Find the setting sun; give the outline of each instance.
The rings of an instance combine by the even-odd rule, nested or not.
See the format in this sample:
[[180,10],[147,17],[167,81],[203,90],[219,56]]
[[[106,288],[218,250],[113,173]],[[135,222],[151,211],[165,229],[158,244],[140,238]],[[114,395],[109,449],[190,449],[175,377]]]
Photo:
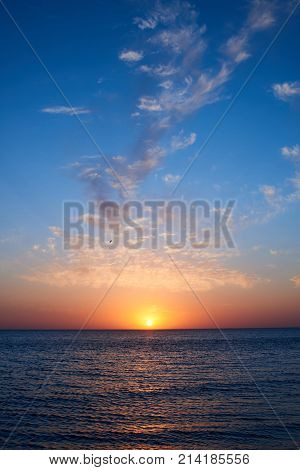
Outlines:
[[153,320],[149,318],[149,319],[146,320],[146,326],[150,328],[153,326]]

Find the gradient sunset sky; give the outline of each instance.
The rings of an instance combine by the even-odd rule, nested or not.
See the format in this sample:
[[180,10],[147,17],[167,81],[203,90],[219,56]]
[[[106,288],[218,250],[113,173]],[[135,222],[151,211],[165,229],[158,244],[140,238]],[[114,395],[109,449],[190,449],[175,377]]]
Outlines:
[[[126,1],[23,2],[10,0],[0,7],[2,72],[1,141],[2,156],[0,253],[1,259],[1,328],[79,328],[118,275],[118,279],[86,326],[90,328],[145,328],[150,319],[154,328],[207,328],[215,326],[185,281],[191,285],[220,327],[260,327],[299,326],[300,286],[299,212],[300,194],[300,86],[299,35],[300,7],[289,17],[297,2],[211,0],[162,2]],[[171,254],[184,276],[180,274],[168,256],[170,250],[163,245],[157,250],[104,249],[63,251],[62,201],[121,200],[129,196],[138,200],[168,198],[187,168],[234,97],[252,72],[251,77],[173,195],[179,200],[236,201],[232,224],[236,249],[173,250]],[[120,182],[129,190],[127,196],[121,191]],[[116,181],[112,168],[118,173],[121,181]]]

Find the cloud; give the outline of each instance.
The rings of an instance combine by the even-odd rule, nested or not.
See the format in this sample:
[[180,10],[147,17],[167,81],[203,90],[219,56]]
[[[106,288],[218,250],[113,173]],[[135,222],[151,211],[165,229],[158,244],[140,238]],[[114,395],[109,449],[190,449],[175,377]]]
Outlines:
[[159,24],[169,24],[174,23],[177,17],[181,15],[184,16],[184,11],[190,11],[190,6],[188,2],[183,2],[180,5],[179,2],[174,2],[168,6],[165,3],[164,6],[161,2],[157,1],[154,7],[151,12],[146,18],[136,17],[133,19],[133,23],[137,25],[139,29],[144,30],[148,29],[151,30],[155,29]]
[[273,13],[274,6],[270,2],[263,0],[254,0],[252,4],[252,8],[249,15],[246,28],[248,27],[252,32],[265,30],[273,25],[275,21],[274,12]]
[[92,112],[90,109],[82,107],[59,106],[54,106],[52,107],[46,107],[42,109],[41,108],[41,112],[51,114],[58,114],[69,115],[74,116],[72,115],[88,114]]
[[256,208],[248,211],[252,218],[246,216],[246,223],[267,223],[276,216],[284,211],[287,202],[286,199],[282,193],[281,188],[276,187],[272,185],[261,185],[259,188],[259,193],[263,195],[263,196],[267,205],[263,205],[261,202],[256,204]]
[[[117,191],[118,195],[122,197],[126,196],[133,197],[135,193],[137,186],[137,182],[128,176],[126,171],[122,171],[122,173],[118,172],[118,181],[115,177],[114,173],[110,167],[105,169],[105,174],[109,177],[107,181],[105,181],[105,185],[109,188]],[[96,196],[97,200],[102,198],[97,195]],[[123,188],[127,189],[125,195]],[[102,195],[103,191],[99,195],[104,199]],[[107,199],[107,191],[105,195]]]
[[[299,163],[300,147],[298,144],[292,147],[283,147],[280,149],[283,156],[288,159],[294,164],[295,168],[293,176],[284,180],[282,183],[276,186],[267,184],[259,186],[259,193],[263,195],[267,205],[266,207],[259,203],[257,203],[255,211],[254,209],[247,211],[252,214],[252,223],[266,223],[276,216],[286,211],[290,204],[300,201],[300,172],[298,167]],[[244,219],[248,222],[251,222],[251,218],[247,217]],[[260,210],[256,209],[260,206]]]
[[123,50],[119,55],[119,59],[126,62],[137,62],[143,59],[143,53],[139,51],[129,50]]
[[256,245],[252,246],[252,248],[253,251],[258,251],[262,249],[262,246],[260,245]]
[[296,160],[300,159],[300,145],[298,144],[297,144],[292,147],[290,147],[286,146],[281,148],[281,154],[286,157],[292,160]]
[[63,231],[60,227],[54,226],[49,226],[49,229],[51,233],[55,236],[60,238],[61,237],[63,236]]
[[197,134],[193,132],[188,136],[185,137],[183,134],[183,130],[181,130],[179,134],[175,136],[172,137],[171,142],[171,149],[174,151],[180,150],[192,145],[196,142]]
[[[250,39],[253,33],[269,27],[273,21],[271,10],[267,11],[266,3],[262,1],[254,1],[243,26],[235,36],[229,39],[226,52],[223,46],[221,57],[217,57],[216,66],[210,63],[207,69],[202,62],[208,43],[204,36],[207,28],[200,20],[199,15],[194,6],[187,1],[182,2],[176,1],[168,5],[157,2],[143,17],[134,17],[133,22],[141,32],[139,36],[142,42],[144,36],[144,46],[137,50],[128,46],[119,53],[120,60],[134,64],[136,72],[149,75],[149,80],[141,79],[141,92],[136,105],[137,109],[130,116],[138,117],[141,131],[126,161],[113,155],[111,159],[118,171],[119,181],[115,180],[112,168],[101,167],[98,160],[93,164],[81,162],[73,168],[78,178],[87,185],[97,199],[103,199],[113,191],[118,191],[119,197],[123,195],[120,181],[131,194],[136,192],[139,183],[160,164],[166,153],[159,142],[167,130],[173,125],[177,125],[184,117],[206,105],[214,103],[222,98],[225,83],[230,79],[237,64],[247,58]],[[186,148],[195,142],[197,135],[193,132],[185,137],[181,131],[171,139],[169,151],[172,152]],[[143,49],[148,51],[147,57],[153,58],[153,63],[138,64],[144,57]],[[143,118],[147,119],[147,124],[143,126]],[[151,79],[156,83],[151,88]],[[154,91],[149,95],[149,89]]]
[[274,186],[268,185],[264,185],[260,186],[260,191],[265,197],[269,199],[273,199],[276,194],[276,188]]
[[134,25],[135,23],[138,27],[138,28],[142,30],[147,29],[154,29],[157,25],[157,20],[153,18],[149,17],[148,19],[144,19],[139,17],[137,17],[133,19]]
[[119,155],[115,155],[117,156],[113,156],[112,159],[113,160],[116,162],[123,163],[126,161],[126,157]]
[[256,0],[252,2],[252,7],[245,23],[238,33],[227,40],[223,49],[225,53],[234,63],[238,64],[250,58],[249,47],[250,40],[254,33],[267,29],[273,25],[275,21],[272,4],[263,0]]
[[161,110],[161,106],[157,101],[155,98],[147,97],[141,97],[137,106],[140,110],[152,111],[156,112]]
[[99,180],[101,177],[101,173],[99,172],[97,167],[90,166],[92,167],[89,167],[82,169],[79,175],[82,180],[93,180],[91,181]]
[[[67,168],[75,174],[76,178],[85,183],[88,189],[96,200],[101,201],[112,198],[115,192],[122,197],[127,196],[134,197],[139,182],[161,162],[162,158],[166,155],[166,151],[163,147],[156,145],[151,146],[151,141],[141,143],[138,152],[140,158],[130,162],[127,157],[120,155],[113,155],[110,158],[117,170],[118,179],[112,168],[105,166],[98,156],[85,156],[75,162],[77,164],[70,164]],[[124,195],[124,187],[127,191]]]
[[283,101],[287,101],[299,95],[300,95],[300,84],[299,80],[298,81],[293,82],[276,83],[272,85],[272,89],[275,97]]
[[156,167],[157,165],[166,154],[166,150],[159,146],[155,146],[157,147],[147,149],[146,153],[143,159],[135,161],[134,163],[129,165],[128,167],[130,171],[129,174],[132,179],[136,179],[140,180],[141,175],[147,173],[152,169]]
[[300,172],[296,172],[294,176],[295,177],[290,178],[289,181],[292,185],[294,189],[287,197],[287,202],[295,202],[300,200]]
[[292,185],[292,191],[286,195],[285,199],[287,203],[292,203],[300,200],[300,169],[299,165],[300,161],[300,148],[299,143],[291,147],[282,147],[281,152],[284,157],[288,159],[294,164],[295,170],[293,176],[286,181],[286,184]]
[[[128,257],[128,249],[121,246],[115,249],[107,250],[96,245],[96,249],[90,250],[88,247],[64,252],[58,257],[54,250],[49,250],[49,240],[47,246],[49,259],[42,261],[38,252],[34,253],[36,257],[32,268],[22,274],[21,278],[29,282],[50,285],[60,287],[72,286],[98,288],[109,286]],[[206,291],[225,286],[246,289],[253,287],[256,283],[264,280],[224,265],[223,260],[227,258],[224,253],[192,252],[183,250],[180,254],[172,254],[194,289],[200,291]],[[161,252],[150,250],[135,250],[135,255],[130,262],[118,280],[118,286],[126,288],[151,289],[165,289],[176,292],[186,292],[188,289],[166,256],[167,249]]]
[[167,112],[183,116],[192,112],[206,105],[218,101],[220,97],[219,94],[221,86],[228,80],[231,73],[231,71],[224,63],[220,70],[215,75],[208,73],[200,73],[196,80],[191,78],[186,77],[182,85],[171,91],[165,91],[161,94],[159,102],[162,109]]
[[294,276],[294,277],[290,279],[294,284],[294,287],[299,288],[300,288],[300,275],[298,275]]
[[199,49],[201,45],[203,52],[206,47],[206,43],[201,39],[201,35],[205,32],[205,28],[199,28],[194,24],[189,25],[185,25],[178,28],[164,30],[152,37],[149,41],[154,44],[171,51],[176,54],[180,54],[184,52],[193,44],[197,41],[197,46]]
[[247,41],[248,41],[247,36],[243,35],[240,35],[229,38],[227,41],[225,48],[226,53],[234,62],[238,63],[242,62],[250,57],[250,54],[245,50]]
[[[140,131],[125,164],[112,158],[117,167],[119,178],[127,189],[129,184],[130,191],[136,191],[139,183],[161,163],[166,151],[161,149],[160,141],[171,126],[176,126],[190,114],[225,97],[224,91],[225,85],[231,78],[238,64],[249,57],[250,41],[254,34],[271,26],[274,21],[272,8],[267,2],[255,0],[251,4],[247,17],[238,32],[217,48],[217,57],[215,63],[210,60],[207,67],[204,62],[208,43],[205,35],[207,29],[195,8],[189,1],[175,1],[170,3],[152,2],[152,8],[141,17],[136,17],[132,20],[140,31],[139,36],[141,46],[138,51],[130,46],[120,52],[119,58],[127,62],[131,62],[140,78],[139,89],[140,93],[136,103],[136,108],[131,117],[139,117],[138,123]],[[78,173],[78,177],[92,188],[97,197],[103,197],[106,191],[115,190],[122,194],[119,181],[112,181],[113,172],[110,168],[102,170],[95,165],[85,165]],[[170,152],[186,148],[195,142],[197,136],[193,132],[186,136],[181,133],[172,137],[169,147]],[[147,51],[147,60],[140,65],[139,61],[145,57],[142,51]]]
[[176,68],[169,64],[163,65],[165,64],[160,64],[156,66],[143,65],[138,69],[142,72],[159,77],[167,77],[173,75],[177,72]]
[[[85,260],[72,264],[55,263],[47,265],[43,268],[23,274],[21,278],[29,282],[50,285],[63,288],[68,286],[87,287],[96,289],[107,286],[113,281],[122,263],[120,260],[118,265],[105,260],[102,254],[100,267],[100,258],[98,257],[98,265],[90,264]],[[145,256],[145,253],[142,260],[136,255],[131,264],[118,280],[118,286],[123,288],[152,289],[162,289],[175,292],[186,292],[188,288],[171,265],[170,267],[167,258],[163,264],[161,257],[155,256]],[[232,286],[244,289],[252,288],[256,280],[247,275],[234,270],[226,269],[212,270],[204,272],[200,269],[194,269],[192,273],[189,265],[184,265],[183,269],[190,282],[197,291],[208,291],[219,287]],[[124,252],[123,259],[127,256]]]
[[219,93],[222,85],[227,82],[232,72],[224,63],[217,75],[211,75],[208,73],[200,73],[195,82],[191,77],[185,77],[183,83],[178,84],[171,89],[165,89],[160,93],[158,97],[141,97],[137,108],[149,111],[162,111],[172,119],[181,120],[183,116],[191,113],[206,105],[216,102],[220,99]]
[[[107,168],[100,157],[92,155],[93,156],[83,156],[73,164],[69,164],[67,168],[76,178],[83,183],[96,200],[104,200],[111,197],[112,190],[116,188],[113,187],[114,182],[120,186],[119,181],[115,182],[116,178],[115,174],[113,172],[108,176],[105,170]],[[120,165],[122,162],[114,160],[114,164]]]
[[[166,22],[166,16],[153,13],[150,16],[162,22],[166,26],[155,32],[147,39],[147,43],[154,46],[156,52],[158,47],[171,58],[167,65],[144,64],[138,69],[158,79],[162,76],[172,76],[172,83],[165,81],[160,83],[161,92],[147,99],[155,100],[156,105],[153,110],[161,110],[173,120],[179,121],[186,115],[191,113],[206,105],[214,103],[222,97],[223,87],[230,78],[239,63],[246,60],[250,55],[249,50],[251,37],[256,33],[272,26],[275,20],[272,5],[262,0],[254,0],[244,24],[236,35],[230,37],[222,46],[220,50],[222,54],[218,61],[219,66],[206,69],[202,64],[204,52],[207,48],[207,41],[202,37],[207,28],[199,25],[198,13],[187,1],[183,4],[173,4],[173,18]],[[179,24],[175,21],[179,15],[181,19]]]
[[166,174],[163,178],[163,181],[167,184],[169,185],[177,183],[180,179],[180,175],[176,175],[172,174],[168,173],[170,174]]
[[[153,51],[157,53],[157,48],[160,52],[164,51],[170,59],[167,63],[149,64],[142,65],[138,70],[160,80],[164,77],[172,77],[172,80],[160,81],[159,86],[160,90],[156,96],[147,97],[155,102],[155,106],[152,110],[162,110],[169,117],[178,119],[180,114],[185,114],[194,110],[209,102],[215,101],[217,97],[213,96],[216,88],[224,82],[225,75],[223,65],[214,78],[212,72],[204,72],[199,62],[206,48],[206,43],[202,36],[206,28],[198,26],[197,14],[193,8],[187,1],[181,4],[175,2],[171,8],[160,10],[159,15],[155,9],[155,16],[163,25],[158,32],[154,32],[147,40],[147,44],[153,47]],[[177,17],[180,17],[180,26],[174,23]]]
[[173,84],[172,80],[166,80],[160,83],[159,84],[160,87],[166,89],[166,90],[171,88],[173,85]]

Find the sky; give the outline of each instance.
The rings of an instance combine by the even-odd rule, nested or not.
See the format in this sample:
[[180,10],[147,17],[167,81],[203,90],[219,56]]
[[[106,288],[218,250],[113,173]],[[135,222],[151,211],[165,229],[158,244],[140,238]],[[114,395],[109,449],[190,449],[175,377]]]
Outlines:
[[[1,41],[1,153],[2,157],[0,249],[1,271],[0,328],[134,328],[222,328],[299,326],[300,284],[299,213],[300,191],[300,137],[299,133],[300,89],[299,35],[300,7],[295,10],[295,2],[251,0],[236,2],[222,0],[176,1],[127,1],[21,2],[7,0],[0,7]],[[88,201],[125,201],[129,199],[141,201],[152,199],[190,201],[236,201],[230,225],[235,244],[234,249],[209,247],[196,250],[188,246],[173,251],[162,242],[156,251],[144,245],[141,250],[128,250],[124,245],[110,251],[96,243],[94,250],[84,246],[76,250],[63,250],[63,201],[78,201],[85,206],[85,229],[89,228]]]

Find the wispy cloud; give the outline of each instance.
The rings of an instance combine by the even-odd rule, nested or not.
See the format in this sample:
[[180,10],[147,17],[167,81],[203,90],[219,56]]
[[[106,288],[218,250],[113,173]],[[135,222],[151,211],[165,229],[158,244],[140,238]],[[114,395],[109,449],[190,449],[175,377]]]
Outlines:
[[126,62],[137,62],[143,59],[143,53],[140,51],[129,50],[125,50],[119,53],[119,59]]
[[63,231],[60,227],[56,226],[50,226],[48,227],[50,231],[54,236],[58,237],[62,237],[63,235]]
[[165,89],[170,89],[173,85],[173,84],[172,80],[166,80],[164,81],[160,83],[159,82],[159,86]]
[[299,288],[300,288],[300,275],[298,275],[294,276],[294,277],[290,279],[294,284],[294,287]]
[[276,194],[276,188],[275,186],[267,185],[263,185],[259,187],[260,191],[269,201],[273,201]]
[[246,36],[242,35],[237,35],[239,36],[232,37],[228,39],[224,49],[226,53],[234,62],[238,63],[242,62],[246,60],[250,57],[250,54],[245,50],[247,41]]
[[249,49],[251,37],[256,33],[270,28],[275,23],[274,8],[271,2],[263,0],[254,0],[252,3],[252,7],[245,23],[237,34],[229,38],[226,43],[224,49],[225,53],[230,57],[233,62],[238,63],[242,62],[250,57]]
[[286,146],[281,148],[281,154],[286,157],[292,160],[296,160],[300,159],[300,145],[298,144],[295,145],[291,147]]
[[160,104],[155,98],[147,97],[141,97],[137,106],[140,110],[153,111],[159,111],[162,109]]
[[[98,288],[110,285],[120,265],[128,255],[128,249],[121,246],[113,250],[99,247],[96,242],[97,249],[91,250],[86,247],[77,250],[61,251],[57,252],[59,247],[53,238],[49,238],[46,244],[33,252],[34,259],[32,268],[22,274],[21,278],[29,282],[61,287],[70,286],[88,286],[92,288]],[[228,260],[226,253],[198,252],[192,253],[188,250],[184,250],[174,255],[187,276],[190,282],[196,290],[205,291],[224,286],[245,289],[251,288],[257,283],[266,281],[254,275],[250,275],[235,268],[228,266]],[[176,292],[183,292],[187,289],[166,258],[167,248],[159,252],[148,250],[136,251],[134,258],[119,280],[118,285],[125,288],[152,289],[165,289]],[[41,259],[40,253],[44,251],[48,254],[47,259]]]
[[276,83],[272,85],[272,89],[275,97],[280,100],[285,101],[287,101],[299,95],[300,95],[300,84],[299,80],[298,81],[293,82]]
[[89,109],[84,107],[80,107],[60,106],[53,106],[51,107],[46,107],[42,109],[41,108],[41,112],[51,114],[56,114],[71,115],[71,116],[75,115],[86,114],[90,114],[92,111]]
[[[67,166],[71,175],[75,177],[85,185],[88,190],[96,200],[104,200],[110,197],[114,184],[120,184],[114,181],[114,174],[112,173],[108,176],[102,162],[98,156],[90,155],[92,156],[83,156]],[[118,166],[121,163],[117,160],[114,160],[114,166]]]
[[174,27],[174,29],[164,30],[153,36],[150,40],[150,42],[178,55],[182,53],[187,51],[187,49],[197,41],[198,52],[206,50],[206,45],[205,41],[201,39],[201,35],[205,33],[206,27],[201,27],[199,28],[194,24],[187,25],[179,27]]
[[133,23],[137,25],[139,29],[143,30],[148,29],[152,30],[156,28],[159,24],[167,25],[173,23],[180,14],[183,17],[186,10],[190,11],[190,6],[188,2],[182,2],[180,5],[179,2],[173,2],[168,5],[161,2],[157,1],[149,14],[146,14],[146,18],[136,17],[133,19]]
[[[292,177],[286,179],[276,186],[267,184],[259,186],[259,192],[264,198],[267,204],[259,215],[257,210],[253,211],[252,212],[254,223],[265,223],[272,219],[276,216],[286,211],[290,204],[300,201],[300,175],[299,166],[300,148],[298,144],[292,147],[283,147],[280,149],[283,156],[291,161],[294,165],[294,173]],[[257,205],[261,208],[261,204]]]
[[180,175],[176,175],[168,173],[163,177],[163,181],[168,185],[171,185],[177,183],[180,179]]
[[196,142],[197,134],[194,132],[190,133],[190,135],[184,137],[183,130],[181,130],[178,135],[173,136],[171,140],[171,150],[175,151],[183,149],[192,145]]
[[125,157],[121,155],[115,155],[117,156],[113,156],[112,159],[112,160],[116,162],[123,163],[126,161],[126,157]]
[[156,167],[157,165],[166,154],[166,150],[159,146],[155,146],[157,147],[147,149],[144,158],[136,161],[128,167],[130,171],[129,174],[132,179],[136,180],[140,180],[141,175],[142,176],[150,170]]
[[288,196],[288,201],[291,202],[295,202],[300,200],[300,173],[299,171],[295,173],[293,177],[289,179],[289,181],[292,185],[293,186],[293,190]]
[[150,147],[148,142],[145,146],[140,148],[139,152],[141,157],[132,162],[128,161],[127,157],[120,155],[115,155],[110,157],[114,164],[118,172],[119,181],[115,181],[115,176],[113,170],[104,166],[98,157],[90,156],[85,156],[67,166],[78,179],[83,182],[96,200],[104,200],[111,197],[116,190],[118,195],[124,197],[123,188],[125,187],[129,195],[134,196],[138,185],[144,177],[152,171],[161,161],[166,154],[166,150],[158,145]]
[[157,20],[154,18],[149,17],[148,19],[144,19],[139,17],[135,17],[137,18],[134,18],[133,23],[137,25],[139,29],[143,30],[146,29],[154,29],[157,25]]
[[[127,164],[118,167],[118,174],[134,191],[138,184],[161,163],[166,151],[162,148],[161,139],[172,126],[177,127],[190,114],[225,97],[224,86],[231,78],[238,64],[249,57],[252,36],[256,33],[271,27],[274,22],[273,9],[270,4],[262,0],[252,0],[247,16],[235,35],[226,40],[216,48],[216,59],[214,63],[209,62],[209,66],[205,66],[205,55],[209,44],[207,27],[201,20],[199,13],[189,1],[168,3],[154,2],[152,7],[143,17],[134,17],[133,22],[140,31],[139,38],[141,46],[138,50],[129,46],[121,51],[119,55],[120,60],[130,63],[134,66],[135,76],[140,76],[140,93],[136,103],[137,110],[131,113],[132,117],[138,117],[141,131],[128,157]],[[186,136],[181,131],[170,140],[169,144],[164,143],[164,148],[171,152],[184,149],[195,142],[197,135],[193,132]],[[110,169],[106,170],[99,175],[88,166],[79,178],[95,182],[98,178],[102,190],[105,186],[104,176],[110,177]],[[118,184],[109,180],[106,186],[118,190]],[[138,63],[144,58],[143,64]],[[147,51],[144,57],[143,51]]]
[[272,4],[264,0],[254,0],[247,19],[245,23],[237,34],[229,38],[225,44],[223,49],[225,54],[235,63],[237,64],[246,60],[250,57],[249,46],[251,38],[255,33],[269,28],[274,24],[275,20]]
[[[158,13],[156,7],[148,17],[155,19],[155,30],[147,39],[147,44],[153,45],[157,53],[157,46],[160,52],[169,57],[169,61],[165,63],[153,64],[143,64],[138,71],[152,75],[154,79],[159,79],[163,76],[172,77],[172,81],[164,81],[159,83],[160,92],[147,99],[153,101],[156,105],[141,107],[140,101],[137,106],[148,111],[155,111],[160,110],[176,121],[188,114],[204,106],[218,101],[221,97],[224,85],[231,77],[234,70],[239,63],[247,59],[250,55],[249,51],[251,38],[256,33],[272,26],[275,21],[272,4],[263,0],[254,0],[247,18],[237,34],[229,38],[221,47],[221,56],[218,61],[221,65],[214,68],[205,69],[203,65],[203,56],[207,48],[207,41],[203,36],[206,31],[206,25],[199,26],[198,14],[188,1],[183,4],[173,3],[172,14],[168,19],[161,5]],[[142,23],[136,22],[139,27]],[[180,16],[180,22],[176,21]]]
[[155,76],[160,77],[167,77],[173,75],[177,72],[177,69],[170,64],[160,64],[156,66],[143,65],[138,69],[142,72]]

